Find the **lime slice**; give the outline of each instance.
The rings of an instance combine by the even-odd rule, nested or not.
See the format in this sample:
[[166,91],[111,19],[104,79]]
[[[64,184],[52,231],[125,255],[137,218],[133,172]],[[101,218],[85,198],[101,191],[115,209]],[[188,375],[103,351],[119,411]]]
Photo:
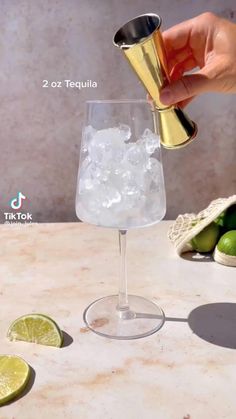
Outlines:
[[29,314],[21,317],[15,320],[11,325],[8,331],[7,336],[11,341],[21,340],[22,341],[31,342],[49,346],[61,347],[63,340],[63,335],[59,327],[54,320],[47,316],[42,314]]
[[21,358],[17,356],[7,355],[0,355],[0,406],[11,400],[20,394],[24,389],[29,379],[30,375],[30,368],[28,364]]
[[207,226],[198,234],[191,240],[191,244],[194,250],[198,251],[199,252],[211,252],[214,248],[217,242],[219,236],[220,230],[220,226],[218,225],[214,222],[213,222]]
[[217,245],[217,249],[221,252],[227,255],[234,256],[236,256],[236,230],[231,230],[233,231],[229,231],[222,236],[219,241]]

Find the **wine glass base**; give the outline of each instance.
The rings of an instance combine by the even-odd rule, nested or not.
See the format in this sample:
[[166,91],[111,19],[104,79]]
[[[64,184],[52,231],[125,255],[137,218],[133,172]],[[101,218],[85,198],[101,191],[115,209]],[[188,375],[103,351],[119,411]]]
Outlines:
[[148,336],[154,333],[163,326],[165,319],[164,311],[154,303],[142,297],[131,295],[128,296],[129,304],[129,308],[124,310],[120,310],[117,308],[118,302],[118,295],[113,295],[98,299],[87,307],[83,314],[84,321],[88,328],[97,334],[102,336],[114,339],[136,339]]

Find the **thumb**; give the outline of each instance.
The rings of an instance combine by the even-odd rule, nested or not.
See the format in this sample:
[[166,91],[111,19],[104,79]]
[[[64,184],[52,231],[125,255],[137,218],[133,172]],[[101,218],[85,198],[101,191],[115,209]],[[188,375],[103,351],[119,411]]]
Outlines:
[[214,90],[213,80],[207,77],[207,75],[199,73],[188,75],[183,76],[179,80],[172,82],[167,86],[162,89],[160,95],[160,99],[163,104],[169,105],[177,103],[193,97],[201,93],[208,92]]

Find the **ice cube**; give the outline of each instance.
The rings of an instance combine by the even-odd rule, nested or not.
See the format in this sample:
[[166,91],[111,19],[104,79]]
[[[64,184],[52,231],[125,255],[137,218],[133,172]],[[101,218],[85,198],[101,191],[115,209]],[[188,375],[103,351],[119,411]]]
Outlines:
[[147,198],[147,199],[144,211],[145,216],[149,219],[149,223],[157,221],[162,219],[165,213],[165,197],[164,190],[160,189],[160,191],[156,192],[150,192]]
[[98,182],[102,183],[107,182],[110,174],[110,171],[104,167],[99,167],[94,164],[92,165],[91,166],[91,173],[94,179],[98,180]]
[[83,194],[79,194],[77,198],[77,210],[79,214],[79,215],[82,219],[86,219],[89,217],[93,217],[99,215],[101,207],[99,198],[94,191],[95,190],[90,190]]
[[80,170],[80,172],[78,181],[79,183],[79,193],[81,194],[85,193],[93,187],[93,180],[88,169],[88,166],[83,166],[83,163]]
[[94,183],[92,179],[90,178],[84,178],[86,179],[81,178],[79,184],[79,193],[81,194],[85,193],[90,190],[93,189],[94,185]]
[[113,205],[118,204],[121,200],[121,196],[118,190],[110,184],[106,185],[104,184],[95,184],[93,183],[91,188],[87,188],[87,189],[83,191],[84,193],[79,192],[79,196],[77,198],[78,202],[80,206],[80,211],[87,213],[86,217],[93,217],[93,215],[100,216],[108,209],[112,210]]
[[119,129],[119,127],[115,127],[103,129],[96,132],[96,133],[93,137],[94,140],[100,144],[100,146],[105,147],[103,148],[109,147],[115,143],[121,143],[126,138],[130,137],[129,130],[128,132],[129,128],[128,126],[123,127],[122,124]]
[[[163,180],[163,176],[161,163],[156,158],[152,157],[151,156],[148,160],[145,168],[144,171],[139,173],[140,176],[139,181],[139,185],[142,191],[146,194],[150,192],[158,192],[160,187],[160,185]],[[141,176],[142,173],[142,178]]]
[[143,149],[142,145],[137,144],[133,143],[135,144],[130,145],[127,151],[126,150],[125,158],[131,165],[136,166],[140,166],[138,167],[145,165],[147,161],[147,155],[144,148]]
[[95,163],[91,162],[90,163],[86,165],[85,159],[80,170],[79,188],[79,192],[82,193],[86,192],[86,190],[88,190],[92,189],[98,185],[107,182],[109,178],[110,172],[110,171],[105,168],[97,166]]
[[88,148],[89,156],[92,162],[93,162],[96,164],[100,164],[101,160],[102,162],[103,153],[102,146],[101,148],[100,144],[95,142],[94,139],[93,139],[89,145]]
[[115,164],[117,163],[121,163],[124,157],[125,153],[125,148],[123,144],[117,144],[113,146],[112,151],[112,159]]
[[121,134],[121,131],[116,127],[110,128],[97,131],[93,137],[88,147],[88,151],[92,161],[101,166],[109,168],[112,166],[113,162],[121,162],[124,156],[125,148],[124,139]]
[[147,153],[151,155],[152,154],[160,147],[160,137],[156,134],[155,134],[148,128],[146,128],[143,133],[140,140],[139,140],[145,147]]
[[122,195],[130,195],[139,194],[140,190],[137,180],[131,170],[125,170],[121,176],[120,180],[120,184],[121,190]]
[[80,172],[80,176],[83,176],[84,172],[86,171],[88,167],[91,162],[91,160],[89,156],[86,156],[82,162],[81,163]]
[[86,152],[88,151],[88,147],[93,137],[97,131],[90,125],[89,125],[85,127],[83,133],[83,143],[82,152]]
[[101,201],[101,206],[104,208],[108,208],[112,207],[112,205],[119,203],[121,200],[121,196],[118,190],[111,184],[107,184],[105,185],[100,185],[99,191],[99,198]]
[[109,182],[117,189],[120,191],[122,187],[123,183],[122,179],[123,169],[121,165],[113,165],[112,169],[110,172],[109,178]]
[[129,126],[125,124],[121,124],[123,123],[119,124],[119,129],[121,133],[121,137],[124,141],[128,141],[130,139],[131,135],[131,130]]
[[100,169],[93,164],[88,156],[87,156],[85,160],[83,162],[81,166],[79,180],[79,193],[82,194],[87,192],[85,191],[91,190],[97,185],[100,183],[99,172],[96,172]]
[[124,211],[128,210],[133,209],[134,213],[133,214],[134,216],[136,211],[140,211],[143,207],[146,201],[146,200],[145,196],[140,193],[135,193],[137,194],[128,195],[124,195],[122,198],[122,206]]
[[151,177],[152,180],[158,185],[162,178],[162,167],[160,162],[156,159],[152,157],[151,156],[148,160],[146,167],[147,171],[147,172]]
[[89,144],[88,149],[89,155],[92,161],[97,164],[101,164],[104,154],[110,152],[111,146],[111,139],[110,135],[106,132],[110,130],[100,130],[95,133],[95,134]]

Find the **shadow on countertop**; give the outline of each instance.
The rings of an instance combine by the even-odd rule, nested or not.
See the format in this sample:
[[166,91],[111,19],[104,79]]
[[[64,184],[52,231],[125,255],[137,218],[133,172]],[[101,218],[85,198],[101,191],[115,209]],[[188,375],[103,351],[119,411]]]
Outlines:
[[236,349],[236,303],[220,302],[222,303],[214,303],[202,305],[192,310],[187,318],[182,318],[166,317],[166,321],[187,322],[192,332],[202,339],[210,343],[227,348]]
[[70,346],[73,342],[73,340],[72,336],[71,336],[66,332],[64,330],[62,331],[63,339],[62,348]]
[[190,312],[188,319],[188,323],[191,329],[196,335],[205,340],[216,345],[233,349],[236,349],[236,303],[229,303],[223,302],[221,303],[215,303],[203,305],[196,308]]
[[191,252],[187,252],[180,255],[181,258],[189,261],[198,262],[214,262],[214,259],[212,253],[201,253]]

